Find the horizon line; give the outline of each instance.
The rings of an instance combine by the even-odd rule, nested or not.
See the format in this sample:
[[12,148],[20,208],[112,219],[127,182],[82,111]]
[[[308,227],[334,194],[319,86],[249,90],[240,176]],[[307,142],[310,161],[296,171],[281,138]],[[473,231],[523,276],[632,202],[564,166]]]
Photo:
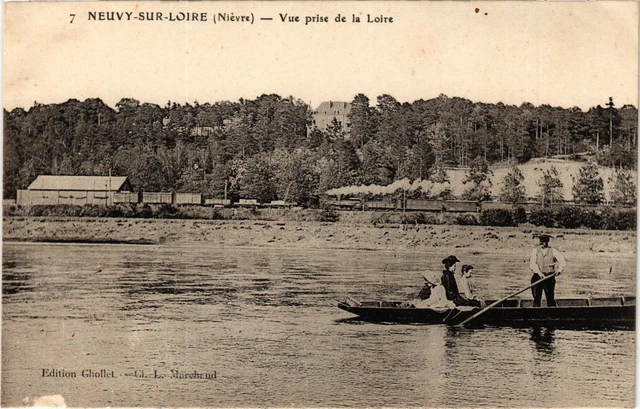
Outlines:
[[[426,97],[414,99],[413,101],[406,101],[396,100],[399,104],[403,104],[407,103],[412,104],[418,101],[430,101],[444,96],[450,99],[461,99],[469,101],[474,104],[478,104],[514,106],[518,108],[525,104],[530,104],[537,108],[544,106],[548,106],[552,108],[572,109],[577,108],[584,112],[599,106],[604,109],[607,109],[605,100],[602,104],[591,105],[586,108],[578,105],[553,105],[549,103],[542,103],[538,105],[529,101],[523,101],[518,104],[514,103],[507,103],[501,100],[496,102],[475,101],[467,97],[456,95],[452,96],[441,93],[434,97]],[[200,102],[197,98],[191,102],[189,101],[179,102],[168,99],[167,102],[176,103],[183,106],[188,104],[192,106],[196,104],[201,105],[223,102],[238,103],[242,100],[254,100],[265,95],[276,95],[283,99],[287,99],[292,98],[303,102],[313,109],[326,102],[345,102],[351,104],[355,96],[349,100],[339,99],[323,99],[320,103],[291,95],[285,96],[276,92],[264,92],[252,98],[242,97],[238,97],[234,100],[228,99],[221,99],[213,101],[208,101]],[[10,112],[16,109],[22,109],[28,111],[36,106],[36,103],[42,105],[60,105],[75,100],[82,102],[93,99],[97,99],[101,101],[109,107],[115,110],[115,105],[122,100],[128,98],[135,99],[141,104],[151,104],[156,105],[162,108],[167,104],[147,101],[143,101],[131,96],[123,96],[116,102],[111,104],[103,98],[98,96],[82,98],[72,97],[60,102],[41,102],[36,100],[29,106],[25,107],[17,105],[9,109],[3,103],[3,109]],[[380,94],[373,98],[363,93],[359,93],[355,95],[364,94],[370,101],[369,106],[373,108],[377,107],[376,100],[379,96],[388,95],[394,98],[393,94],[387,93]],[[623,103],[613,108],[619,109],[627,106],[631,106],[637,109],[637,105],[633,103]],[[613,98],[615,104],[615,95]]]

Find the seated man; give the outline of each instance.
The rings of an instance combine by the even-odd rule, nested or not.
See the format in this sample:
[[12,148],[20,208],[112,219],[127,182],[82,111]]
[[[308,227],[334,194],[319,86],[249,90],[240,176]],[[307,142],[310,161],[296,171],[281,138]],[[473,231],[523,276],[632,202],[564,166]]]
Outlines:
[[461,274],[455,275],[457,264],[460,260],[452,255],[444,259],[442,262],[445,268],[442,274],[441,282],[446,292],[447,299],[453,301],[456,306],[460,306],[481,307],[481,302],[474,299],[469,299],[462,294],[461,293],[458,286],[457,281],[464,279]]

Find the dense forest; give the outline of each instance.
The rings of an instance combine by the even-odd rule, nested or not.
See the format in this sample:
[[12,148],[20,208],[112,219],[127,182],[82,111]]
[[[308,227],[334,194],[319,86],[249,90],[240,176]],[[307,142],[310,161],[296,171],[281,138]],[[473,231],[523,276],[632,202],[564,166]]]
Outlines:
[[273,94],[236,102],[180,104],[168,102],[164,107],[125,97],[112,109],[99,99],[72,100],[59,104],[35,104],[28,111],[18,108],[4,112],[4,198],[15,198],[17,189],[24,189],[40,174],[81,175],[127,175],[136,189],[150,191],[184,191],[204,193],[208,197],[255,198],[261,201],[282,200],[304,203],[331,188],[360,184],[386,185],[403,178],[426,180],[443,167],[466,166],[479,159],[489,164],[525,162],[532,158],[589,153],[602,165],[636,169],[638,112],[634,106],[597,106],[586,111],[526,103],[519,105],[475,103],[466,99],[441,95],[433,99],[402,103],[387,95],[378,96],[375,105],[364,94],[355,95],[346,128],[336,121],[325,130],[310,129],[312,108],[294,97],[283,98]]

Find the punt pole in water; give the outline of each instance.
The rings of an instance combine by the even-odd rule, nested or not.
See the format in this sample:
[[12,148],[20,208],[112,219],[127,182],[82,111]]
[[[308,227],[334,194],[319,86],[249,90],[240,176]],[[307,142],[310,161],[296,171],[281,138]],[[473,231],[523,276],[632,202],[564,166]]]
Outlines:
[[556,272],[541,279],[524,288],[505,297],[491,304],[475,314],[458,324],[459,327],[469,322],[474,319],[483,314],[490,309],[501,303],[506,300],[527,290],[539,284],[552,277],[555,277],[558,273]]

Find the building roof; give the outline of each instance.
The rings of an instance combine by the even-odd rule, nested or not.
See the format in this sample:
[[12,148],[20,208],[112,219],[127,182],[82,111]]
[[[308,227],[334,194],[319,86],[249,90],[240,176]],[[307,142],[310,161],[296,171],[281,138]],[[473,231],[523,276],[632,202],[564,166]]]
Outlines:
[[118,191],[126,184],[128,184],[128,178],[125,176],[70,176],[45,175],[40,175],[26,188],[29,190],[63,190],[86,191],[109,191],[107,190]]
[[331,101],[325,101],[320,104],[316,110],[317,114],[334,115],[344,115],[348,114],[351,109],[351,104],[347,102]]

